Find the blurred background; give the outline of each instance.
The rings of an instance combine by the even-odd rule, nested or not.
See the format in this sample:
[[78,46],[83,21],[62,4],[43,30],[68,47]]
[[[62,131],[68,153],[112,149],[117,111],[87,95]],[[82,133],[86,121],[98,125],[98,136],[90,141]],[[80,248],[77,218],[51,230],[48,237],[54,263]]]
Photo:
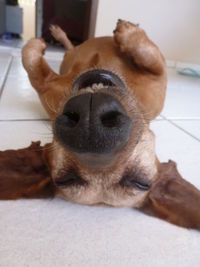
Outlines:
[[34,37],[40,37],[44,38],[46,42],[53,43],[56,41],[50,36],[49,27],[52,24],[57,24],[65,31],[75,44],[81,43],[88,38],[94,36],[95,28],[92,26],[95,25],[97,7],[98,1],[90,0],[20,0],[0,0],[0,33],[2,36],[4,41],[12,37],[22,38],[22,40],[27,40]]
[[2,42],[7,45],[12,44],[12,38],[21,38],[21,40],[27,40],[33,37],[42,37],[51,44],[56,45],[56,43],[50,35],[49,28],[49,24],[58,24],[68,35],[74,44],[78,44],[89,38],[96,36],[111,35],[118,18],[126,19],[139,24],[145,29],[149,36],[160,48],[168,60],[195,63],[200,64],[200,0],[150,0],[80,0],[0,0],[0,33]]

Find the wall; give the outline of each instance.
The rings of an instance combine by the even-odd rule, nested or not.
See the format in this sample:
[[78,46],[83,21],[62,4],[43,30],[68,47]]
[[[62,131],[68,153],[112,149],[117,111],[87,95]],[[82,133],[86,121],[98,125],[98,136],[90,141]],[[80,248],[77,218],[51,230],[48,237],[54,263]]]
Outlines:
[[36,30],[35,13],[35,0],[20,0],[18,1],[21,8],[22,7],[23,9],[23,31],[22,36],[23,40],[28,40],[34,37],[35,37]]
[[136,23],[140,23],[140,26],[145,29],[149,36],[161,49],[167,59],[200,64],[200,0],[99,0],[95,36],[108,35],[112,35],[112,32],[115,27],[116,22],[118,18],[129,20]]

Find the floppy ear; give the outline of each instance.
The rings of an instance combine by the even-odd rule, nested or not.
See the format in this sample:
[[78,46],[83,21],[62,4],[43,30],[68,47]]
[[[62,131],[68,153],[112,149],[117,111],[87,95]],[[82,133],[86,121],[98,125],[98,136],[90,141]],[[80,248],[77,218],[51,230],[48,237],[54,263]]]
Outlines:
[[184,227],[198,229],[200,230],[200,191],[191,184],[183,179],[177,170],[176,165],[172,160],[167,163],[160,164],[159,171],[159,175],[158,179],[152,187],[148,195],[144,204],[141,208],[141,210],[149,214],[166,220],[174,224]]
[[49,147],[46,144],[45,147],[41,147],[39,142],[32,143],[28,148],[14,150],[0,151],[0,200],[4,200],[24,198],[42,198],[53,197],[55,194],[55,188],[51,179],[47,166],[43,157],[43,151]]

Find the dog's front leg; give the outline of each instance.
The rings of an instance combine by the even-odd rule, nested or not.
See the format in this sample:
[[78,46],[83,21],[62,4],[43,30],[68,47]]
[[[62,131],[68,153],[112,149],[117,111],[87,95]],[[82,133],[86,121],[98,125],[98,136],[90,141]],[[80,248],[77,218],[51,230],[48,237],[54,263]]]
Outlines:
[[24,47],[22,51],[22,60],[24,67],[28,73],[29,79],[32,85],[36,90],[38,94],[43,105],[52,119],[56,117],[59,112],[59,105],[60,101],[64,98],[68,84],[72,79],[68,77],[56,74],[49,66],[45,60],[43,56],[46,48],[46,44],[40,39],[31,39]]
[[114,38],[117,44],[119,45],[121,52],[125,53],[133,58],[134,63],[139,67],[144,69],[152,73],[160,75],[160,74],[164,73],[165,69],[165,61],[158,47],[150,40],[146,34],[143,29],[139,28],[138,25],[132,23],[127,21],[119,20],[118,21],[116,28],[114,31]]

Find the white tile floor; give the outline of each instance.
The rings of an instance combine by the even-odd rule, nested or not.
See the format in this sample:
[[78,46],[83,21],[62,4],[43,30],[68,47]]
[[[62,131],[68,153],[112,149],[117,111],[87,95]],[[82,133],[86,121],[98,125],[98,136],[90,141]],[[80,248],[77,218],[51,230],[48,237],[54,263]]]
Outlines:
[[[196,78],[181,76],[177,74],[174,68],[168,68],[168,87],[166,101],[161,117],[152,123],[152,128],[156,135],[156,147],[158,155],[161,161],[165,161],[170,158],[176,161],[183,176],[200,188],[200,179],[199,175],[200,161],[200,79]],[[15,148],[29,145],[31,140],[41,140],[43,143],[51,141],[50,128],[47,120],[48,116],[40,103],[37,95],[31,86],[21,63],[20,48],[6,47],[0,46],[0,110],[0,149]],[[46,56],[48,62],[55,71],[58,72],[60,62],[63,52],[48,52]]]

